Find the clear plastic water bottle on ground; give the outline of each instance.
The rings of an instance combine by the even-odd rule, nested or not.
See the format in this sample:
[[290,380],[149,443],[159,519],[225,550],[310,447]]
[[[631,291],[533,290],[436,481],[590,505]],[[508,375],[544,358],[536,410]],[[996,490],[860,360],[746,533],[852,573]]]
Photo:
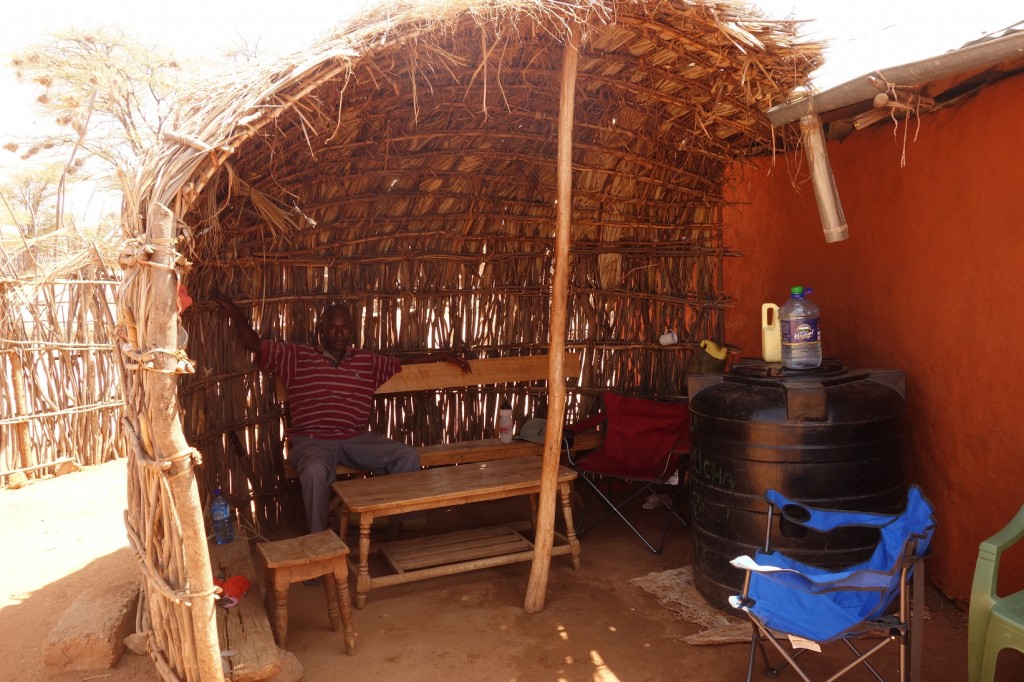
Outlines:
[[217,488],[211,503],[211,515],[214,534],[216,543],[221,545],[232,542],[234,538],[233,524],[230,505],[227,500],[222,494],[221,488]]
[[820,366],[822,358],[821,339],[819,322],[820,310],[817,305],[806,299],[806,295],[811,293],[813,289],[797,286],[791,288],[791,298],[778,310],[781,335],[781,360],[784,367],[791,369],[811,369]]

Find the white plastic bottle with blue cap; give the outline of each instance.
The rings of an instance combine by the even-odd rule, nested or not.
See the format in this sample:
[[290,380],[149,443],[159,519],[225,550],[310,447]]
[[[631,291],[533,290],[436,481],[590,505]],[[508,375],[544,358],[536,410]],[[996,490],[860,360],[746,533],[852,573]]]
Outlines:
[[779,310],[779,316],[781,336],[781,360],[784,367],[790,369],[812,369],[821,366],[822,356],[820,325],[820,308],[805,297],[812,292],[811,288],[796,286],[791,288],[791,297]]

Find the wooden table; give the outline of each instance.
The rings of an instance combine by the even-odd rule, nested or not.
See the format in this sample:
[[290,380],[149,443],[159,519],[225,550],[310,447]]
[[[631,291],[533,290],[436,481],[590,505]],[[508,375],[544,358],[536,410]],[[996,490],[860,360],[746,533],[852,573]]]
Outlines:
[[[344,538],[348,528],[350,512],[359,513],[359,555],[356,570],[356,608],[364,608],[369,589],[483,568],[531,560],[534,555],[533,543],[518,531],[532,527],[535,521],[432,536],[379,544],[378,548],[396,572],[389,575],[373,576],[369,575],[370,535],[373,518],[525,495],[535,496],[540,493],[542,461],[540,457],[522,457],[335,482],[332,489],[342,503],[340,535]],[[566,529],[565,535],[555,534],[563,543],[552,546],[552,556],[570,554],[574,568],[578,570],[580,549],[572,521],[570,485],[578,473],[565,467],[559,467],[557,482]]]

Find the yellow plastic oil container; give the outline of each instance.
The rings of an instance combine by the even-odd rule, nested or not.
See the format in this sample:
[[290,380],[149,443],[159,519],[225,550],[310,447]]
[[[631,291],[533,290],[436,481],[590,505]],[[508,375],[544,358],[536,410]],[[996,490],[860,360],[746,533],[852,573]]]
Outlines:
[[781,331],[779,321],[779,306],[773,303],[762,303],[762,359],[766,362],[781,362]]

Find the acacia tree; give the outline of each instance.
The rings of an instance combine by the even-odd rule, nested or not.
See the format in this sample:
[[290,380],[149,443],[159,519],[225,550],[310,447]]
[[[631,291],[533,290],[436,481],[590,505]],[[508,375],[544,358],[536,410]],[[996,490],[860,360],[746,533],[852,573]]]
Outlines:
[[62,164],[45,164],[21,169],[13,174],[8,181],[0,185],[0,201],[10,219],[26,237],[34,237],[48,230],[47,226],[53,222],[57,189],[60,175],[65,171]]
[[45,118],[55,123],[53,132],[26,145],[11,142],[5,145],[6,149],[19,152],[24,162],[42,155],[55,155],[63,160],[64,171],[60,175],[56,189],[56,226],[62,226],[64,189],[72,172],[108,190],[116,189],[118,172],[133,173],[148,148],[157,141],[173,110],[181,77],[180,63],[172,55],[157,47],[145,45],[114,26],[90,32],[66,31],[53,34],[45,41],[32,45],[14,56],[11,63],[19,81],[34,84],[40,88],[36,103]]

